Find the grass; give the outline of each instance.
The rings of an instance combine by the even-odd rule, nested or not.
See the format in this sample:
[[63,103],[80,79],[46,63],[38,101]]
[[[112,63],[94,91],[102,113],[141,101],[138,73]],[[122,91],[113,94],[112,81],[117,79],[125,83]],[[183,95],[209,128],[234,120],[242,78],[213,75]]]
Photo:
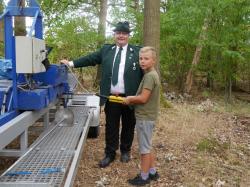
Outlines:
[[160,96],[160,102],[162,107],[165,108],[172,108],[172,104],[164,97],[163,92],[161,87]]
[[235,115],[239,115],[250,116],[250,103],[245,101],[242,101],[237,99],[233,99],[231,104],[227,103],[225,103],[224,98],[222,96],[218,96],[212,99],[217,101],[215,102],[217,102],[219,107],[218,107],[217,111],[220,112],[225,113],[223,112],[230,113]]
[[[199,186],[199,184],[206,186],[214,186],[219,181],[225,182],[225,186],[249,186],[249,174],[242,175],[242,172],[246,172],[249,165],[246,158],[249,154],[249,152],[244,143],[248,140],[242,139],[237,130],[239,127],[235,126],[234,116],[249,116],[250,112],[250,104],[248,103],[237,100],[230,105],[225,105],[223,97],[216,96],[215,98],[210,98],[211,101],[215,103],[216,110],[212,110],[205,112],[199,112],[196,107],[203,101],[199,101],[191,104],[187,103],[172,103],[172,108],[165,109],[161,110],[160,120],[158,126],[159,130],[155,139],[161,142],[165,142],[168,151],[162,153],[165,155],[172,152],[179,162],[171,161],[168,162],[168,168],[184,168],[181,173],[180,182],[186,186]],[[167,136],[167,141],[163,141],[163,136]],[[180,158],[190,158],[185,162]],[[163,155],[160,159],[165,160]],[[242,152],[244,156],[239,156]],[[248,132],[240,131],[245,134]],[[161,170],[162,172],[166,170]]]
[[225,152],[230,147],[229,143],[222,143],[222,144],[218,142],[215,138],[205,138],[201,140],[197,145],[197,150],[201,152],[217,153],[221,152]]
[[211,92],[208,90],[204,90],[201,95],[203,96],[201,97],[208,98],[211,96]]
[[[154,132],[153,141],[153,145],[156,155],[156,166],[161,176],[160,181],[150,183],[150,187],[169,186],[185,186],[189,187],[204,186],[215,186],[220,181],[226,184],[220,186],[227,187],[236,186],[245,187],[249,186],[249,180],[250,176],[248,159],[249,155],[247,144],[248,131],[237,131],[238,128],[233,120],[234,113],[229,112],[225,112],[225,106],[220,104],[217,99],[212,98],[212,102],[218,103],[219,111],[198,112],[197,107],[202,101],[189,103],[188,102],[180,103],[171,103],[172,108],[165,108],[162,106],[157,124]],[[96,181],[99,180],[100,176],[104,176],[110,179],[110,187],[116,186],[123,187],[128,186],[126,181],[137,173],[140,168],[140,161],[138,151],[138,146],[136,138],[132,147],[132,161],[127,164],[123,164],[119,162],[119,158],[107,168],[100,170],[96,165],[103,155],[104,143],[105,138],[103,125],[101,129],[101,135],[95,142],[88,140],[78,174],[75,186],[94,186]],[[236,105],[231,105],[235,113],[250,110],[245,108],[239,108],[240,106],[249,107],[244,103],[236,103]],[[101,122],[104,124],[104,117]]]
[[205,138],[206,139],[202,139],[197,145],[197,149],[198,151],[207,152],[213,152],[215,151],[218,144],[218,143],[215,139],[211,139]]

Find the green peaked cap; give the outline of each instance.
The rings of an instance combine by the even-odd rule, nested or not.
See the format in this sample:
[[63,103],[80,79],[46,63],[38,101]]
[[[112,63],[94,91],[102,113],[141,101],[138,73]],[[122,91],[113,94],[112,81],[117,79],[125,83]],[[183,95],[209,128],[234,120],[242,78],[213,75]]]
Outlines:
[[132,31],[130,31],[129,22],[125,21],[123,22],[118,22],[113,30],[115,32],[117,31],[129,33]]

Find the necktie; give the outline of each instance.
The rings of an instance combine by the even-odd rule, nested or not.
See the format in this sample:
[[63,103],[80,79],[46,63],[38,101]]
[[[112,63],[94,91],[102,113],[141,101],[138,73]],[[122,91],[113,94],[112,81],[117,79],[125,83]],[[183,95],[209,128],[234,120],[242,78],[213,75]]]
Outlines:
[[118,82],[118,78],[119,66],[121,59],[121,52],[123,48],[121,47],[120,47],[118,52],[115,58],[113,68],[112,81],[112,85],[113,85],[115,86]]

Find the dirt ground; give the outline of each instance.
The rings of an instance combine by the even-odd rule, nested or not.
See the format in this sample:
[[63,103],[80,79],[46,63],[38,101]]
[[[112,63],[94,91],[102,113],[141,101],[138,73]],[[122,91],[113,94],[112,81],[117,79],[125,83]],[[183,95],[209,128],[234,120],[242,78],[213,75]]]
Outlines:
[[[171,108],[162,108],[154,133],[153,146],[157,158],[156,160],[157,168],[161,178],[156,182],[152,182],[147,186],[156,187],[250,187],[250,103],[246,103],[238,101],[231,105],[225,106],[223,101],[204,99],[194,102],[179,98],[171,102]],[[139,171],[140,162],[138,152],[136,135],[132,148],[132,160],[128,163],[124,164],[119,161],[120,155],[118,151],[116,159],[109,167],[102,169],[98,167],[99,160],[103,158],[104,144],[104,115],[102,111],[101,116],[101,121],[100,136],[96,139],[87,139],[74,183],[74,187],[125,187],[129,186],[127,180],[135,176]],[[0,171],[1,173],[15,161],[10,158],[4,159],[0,158]]]
[[[202,102],[173,102],[171,108],[165,109],[161,109],[160,117],[154,132],[153,145],[157,158],[157,168],[161,177],[157,182],[152,182],[147,186],[156,187],[197,187],[205,187],[209,186],[216,187],[250,187],[250,103],[236,103],[233,108],[222,103],[217,103],[210,100],[205,100]],[[104,142],[104,115],[102,111],[101,133],[97,139],[88,139],[85,145],[84,150],[76,178],[74,183],[74,187],[102,187],[106,186],[111,187],[122,187],[129,186],[127,180],[135,176],[139,171],[139,156],[137,148],[137,141],[136,136],[132,149],[132,160],[128,163],[124,164],[119,161],[120,155],[118,151],[116,159],[109,167],[102,169],[98,168],[98,161],[103,158]]]

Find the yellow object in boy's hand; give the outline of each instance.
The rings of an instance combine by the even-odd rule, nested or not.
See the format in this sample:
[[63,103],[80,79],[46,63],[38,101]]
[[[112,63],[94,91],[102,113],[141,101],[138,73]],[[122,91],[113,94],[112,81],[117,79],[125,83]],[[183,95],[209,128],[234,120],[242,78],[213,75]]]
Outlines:
[[116,96],[109,96],[108,98],[110,102],[123,103],[124,103],[124,99],[126,99],[124,97]]

